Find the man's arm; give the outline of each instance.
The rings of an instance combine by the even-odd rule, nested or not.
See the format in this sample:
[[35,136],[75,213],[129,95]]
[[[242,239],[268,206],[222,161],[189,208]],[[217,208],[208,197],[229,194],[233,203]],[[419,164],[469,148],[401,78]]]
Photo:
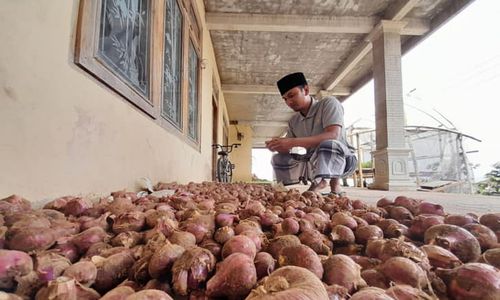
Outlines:
[[291,138],[276,138],[266,142],[266,146],[269,150],[283,153],[287,153],[292,147],[297,147],[312,148],[318,146],[323,140],[338,139],[341,134],[341,125],[331,125],[324,128],[323,132],[317,135],[307,137]]

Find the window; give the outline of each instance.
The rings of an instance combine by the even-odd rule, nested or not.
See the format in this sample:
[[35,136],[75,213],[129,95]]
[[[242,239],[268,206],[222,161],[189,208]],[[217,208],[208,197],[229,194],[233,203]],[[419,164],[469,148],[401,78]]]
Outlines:
[[188,109],[189,113],[188,118],[188,134],[192,139],[197,140],[198,138],[198,88],[198,55],[192,43],[190,43],[189,52],[189,71],[188,75],[189,81],[189,89],[188,87],[189,94],[189,98]]
[[182,53],[182,15],[181,10],[176,0],[167,0],[165,10],[164,65],[164,70],[163,101],[162,112],[163,116],[179,127],[181,127],[182,108],[181,103],[181,75]]
[[77,34],[75,58],[76,63],[146,113],[162,126],[181,137],[187,142],[199,148],[200,116],[199,105],[201,42],[202,38],[199,16],[196,10],[195,0],[81,0]]
[[148,41],[149,43],[150,20],[148,2],[147,0],[131,1],[121,3],[116,1],[103,1],[101,9],[101,21],[98,42],[97,58],[102,60],[110,69],[115,74],[119,76],[142,96],[149,98],[149,65],[148,60],[149,52]]

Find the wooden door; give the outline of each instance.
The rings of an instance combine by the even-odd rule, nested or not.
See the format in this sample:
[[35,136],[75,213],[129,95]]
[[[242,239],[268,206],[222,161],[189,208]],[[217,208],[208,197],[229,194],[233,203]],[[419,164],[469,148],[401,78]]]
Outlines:
[[[213,114],[212,137],[212,145],[218,143],[218,130],[219,124],[218,120],[219,116],[218,102],[215,94],[212,97]],[[212,154],[212,180],[216,181],[216,171],[217,153],[217,149],[213,147]]]

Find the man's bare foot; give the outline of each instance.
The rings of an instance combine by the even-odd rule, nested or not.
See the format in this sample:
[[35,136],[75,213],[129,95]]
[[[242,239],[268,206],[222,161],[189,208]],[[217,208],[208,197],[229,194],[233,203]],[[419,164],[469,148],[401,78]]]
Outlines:
[[308,189],[308,191],[318,192],[319,191],[323,189],[327,186],[327,184],[326,180],[322,179],[319,183],[315,183],[314,180]]
[[331,193],[336,195],[340,195],[344,193],[345,195],[345,192],[341,190],[340,179],[338,178],[332,178],[331,177],[330,182]]

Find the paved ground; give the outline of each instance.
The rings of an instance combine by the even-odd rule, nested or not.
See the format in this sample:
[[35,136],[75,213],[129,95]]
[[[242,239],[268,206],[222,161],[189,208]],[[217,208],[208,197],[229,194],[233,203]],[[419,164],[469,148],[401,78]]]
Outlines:
[[[367,203],[374,205],[380,198],[385,197],[392,199],[400,195],[424,200],[442,205],[447,213],[466,213],[471,212],[479,215],[490,212],[500,212],[500,197],[477,195],[473,195],[433,192],[411,191],[391,191],[371,190],[364,188],[344,187],[347,196],[352,199],[360,199]],[[308,186],[302,185],[294,185],[287,188],[296,188],[302,191],[306,190]],[[323,191],[328,192],[329,188]]]
[[[445,213],[466,213],[471,212],[479,215],[490,212],[500,213],[500,197],[477,195],[456,194],[436,192],[408,191],[392,191],[370,190],[365,188],[343,187],[348,197],[352,199],[359,199],[369,204],[375,205],[380,198],[385,197],[392,199],[400,195],[404,195],[412,198],[421,199],[442,205],[445,209]],[[53,199],[46,199],[38,201],[32,201],[33,208],[41,208],[44,204]],[[296,188],[302,191],[307,190],[308,186],[302,185],[293,185],[286,188]],[[99,199],[98,195],[86,195],[91,199]],[[329,188],[325,188],[323,192],[329,192]]]

